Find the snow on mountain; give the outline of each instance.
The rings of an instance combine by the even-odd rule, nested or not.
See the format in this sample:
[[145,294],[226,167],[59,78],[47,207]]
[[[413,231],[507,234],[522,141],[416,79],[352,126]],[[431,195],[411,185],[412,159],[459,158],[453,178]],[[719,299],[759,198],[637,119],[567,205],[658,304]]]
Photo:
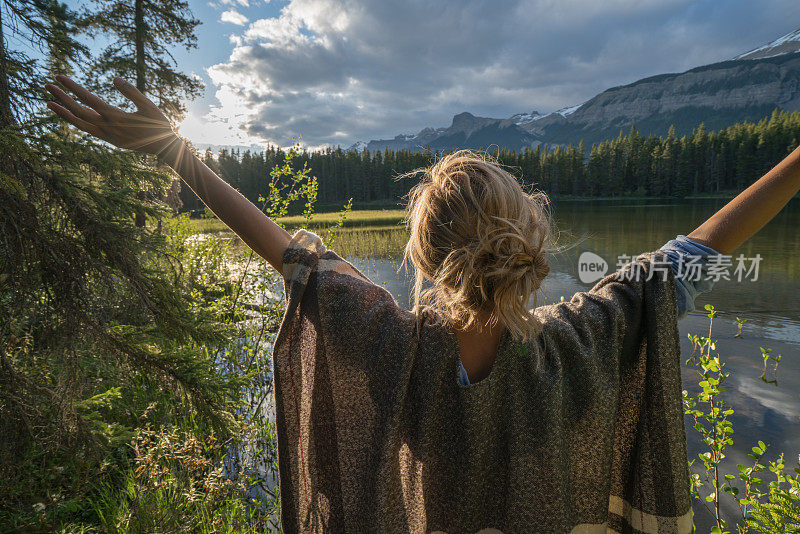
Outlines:
[[348,151],[352,151],[361,152],[366,148],[367,148],[368,143],[362,141],[358,141],[346,149]]
[[518,125],[524,125],[539,119],[545,116],[536,111],[532,111],[529,113],[522,113],[516,114],[510,117],[510,120],[514,122],[514,124]]
[[566,117],[574,112],[583,105],[582,103],[577,105],[569,107],[563,108],[554,112],[559,114],[563,117]]
[[733,59],[762,59],[785,54],[795,53],[800,51],[800,28],[767,44],[744,53]]
[[415,134],[411,133],[399,134],[392,139],[370,141],[369,143],[359,141],[350,146],[347,151],[379,150],[381,146],[388,146],[394,149],[407,148],[417,148],[424,145],[433,145],[441,137],[460,132],[468,137],[492,123],[498,126],[511,124],[517,127],[522,127],[523,135],[531,128],[535,128],[541,119],[546,119],[545,123],[551,123],[555,120],[562,121],[584,104],[580,104],[563,108],[547,114],[543,114],[535,110],[513,115],[507,119],[493,119],[478,117],[466,112],[454,115],[452,126],[435,128],[427,127]]

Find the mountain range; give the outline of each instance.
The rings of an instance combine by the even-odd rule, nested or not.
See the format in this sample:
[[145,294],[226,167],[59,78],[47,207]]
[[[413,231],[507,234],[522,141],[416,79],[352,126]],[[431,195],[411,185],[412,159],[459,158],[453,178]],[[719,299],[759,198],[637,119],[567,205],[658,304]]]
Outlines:
[[511,149],[520,149],[541,144],[577,144],[582,140],[587,147],[593,143],[614,137],[634,126],[643,134],[665,135],[672,124],[678,134],[689,133],[703,122],[709,130],[721,129],[737,122],[760,120],[777,108],[788,111],[800,111],[800,28],[771,42],[729,60],[698,67],[684,72],[651,76],[626,85],[610,88],[581,104],[544,114],[534,111],[516,114],[508,118],[478,117],[468,112],[456,114],[449,127],[426,128],[415,134],[401,134],[392,139],[356,143],[348,149],[355,150],[405,149],[416,151],[428,146],[434,150],[447,150],[455,148],[482,148],[494,145]]

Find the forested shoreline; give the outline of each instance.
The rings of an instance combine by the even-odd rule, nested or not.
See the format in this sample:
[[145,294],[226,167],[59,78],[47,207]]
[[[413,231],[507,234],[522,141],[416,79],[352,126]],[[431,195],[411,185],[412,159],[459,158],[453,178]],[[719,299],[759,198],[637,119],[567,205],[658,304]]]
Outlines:
[[[716,132],[708,132],[702,124],[690,135],[677,136],[673,127],[667,137],[643,136],[633,127],[627,134],[590,146],[539,146],[519,152],[490,147],[489,151],[525,184],[541,189],[553,197],[614,197],[618,196],[679,197],[740,191],[780,161],[797,146],[800,135],[800,113],[775,110],[772,115],[756,123],[740,123]],[[306,164],[319,182],[319,205],[342,204],[352,197],[356,208],[378,204],[391,205],[399,201],[413,185],[412,180],[396,178],[404,173],[427,165],[437,155],[428,150],[418,152],[386,150],[372,153],[366,150],[360,152],[329,148],[322,151],[301,152],[294,163],[300,168]],[[252,201],[256,202],[272,169],[284,160],[284,149],[269,145],[263,152],[221,150],[215,157],[209,150],[203,156],[204,162]],[[202,205],[195,195],[184,186],[180,194],[184,210],[200,209]]]

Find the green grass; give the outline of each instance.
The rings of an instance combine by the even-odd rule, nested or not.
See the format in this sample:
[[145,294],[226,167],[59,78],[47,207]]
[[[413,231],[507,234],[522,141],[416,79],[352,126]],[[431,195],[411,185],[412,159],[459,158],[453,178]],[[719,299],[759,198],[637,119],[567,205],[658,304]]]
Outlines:
[[[403,210],[355,210],[348,214],[344,224],[344,228],[363,227],[400,226],[405,213]],[[312,228],[326,227],[337,223],[339,219],[339,212],[328,212],[315,214],[313,219],[307,227]],[[297,227],[306,226],[304,216],[291,216],[278,219],[288,227]]]
[[[408,239],[407,229],[401,222],[405,214],[404,210],[360,210],[349,213],[344,225],[335,238],[332,248],[343,257],[394,257],[401,255]],[[300,215],[278,219],[291,231],[301,227],[305,227],[327,238],[325,230],[338,222],[340,212],[317,213],[309,226],[305,224],[305,219]],[[228,227],[217,218],[204,218],[202,219],[188,219],[192,233],[210,233],[229,232]]]
[[331,248],[343,257],[395,257],[401,255],[408,240],[408,234],[405,227],[385,226],[377,227],[344,228],[336,236]]
[[[349,213],[344,224],[344,229],[357,228],[390,229],[403,228],[401,222],[406,213],[402,210],[358,210]],[[328,227],[337,223],[339,218],[339,212],[316,213],[310,224],[306,226],[304,216],[293,216],[281,218],[277,220],[284,224],[290,229],[295,229],[301,227],[306,227],[310,229],[318,229]],[[222,221],[214,217],[210,218],[190,219],[189,223],[194,233],[209,233],[230,231]]]
[[193,233],[201,234],[206,233],[211,233],[229,231],[229,228],[221,221],[215,217],[211,218],[189,219],[189,224]]

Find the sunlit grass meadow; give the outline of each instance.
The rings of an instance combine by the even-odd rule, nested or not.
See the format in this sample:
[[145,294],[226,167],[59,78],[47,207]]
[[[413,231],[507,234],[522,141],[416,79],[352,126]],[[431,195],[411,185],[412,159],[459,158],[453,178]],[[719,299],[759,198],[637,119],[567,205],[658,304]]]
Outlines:
[[408,239],[408,234],[405,227],[382,226],[378,227],[345,228],[337,232],[331,248],[343,257],[374,257],[378,258],[395,257],[402,253]]
[[[332,248],[343,257],[395,257],[401,254],[408,238],[406,227],[402,223],[405,212],[401,210],[361,210],[349,212],[342,228],[338,229],[333,240]],[[339,219],[339,212],[316,213],[310,224],[306,224],[303,216],[286,217],[279,219],[290,232],[302,227],[319,233],[330,242],[330,235],[327,229],[336,225]],[[191,231],[198,234],[207,233],[230,232],[227,226],[215,217],[188,220]]]
[[[401,222],[406,213],[402,210],[354,210],[347,214],[344,224],[344,228],[361,227],[371,227],[402,226]],[[315,213],[312,221],[307,227],[310,229],[323,227],[327,227],[338,222],[339,218],[339,212]],[[278,220],[290,228],[306,227],[304,216],[296,216],[284,217]]]

